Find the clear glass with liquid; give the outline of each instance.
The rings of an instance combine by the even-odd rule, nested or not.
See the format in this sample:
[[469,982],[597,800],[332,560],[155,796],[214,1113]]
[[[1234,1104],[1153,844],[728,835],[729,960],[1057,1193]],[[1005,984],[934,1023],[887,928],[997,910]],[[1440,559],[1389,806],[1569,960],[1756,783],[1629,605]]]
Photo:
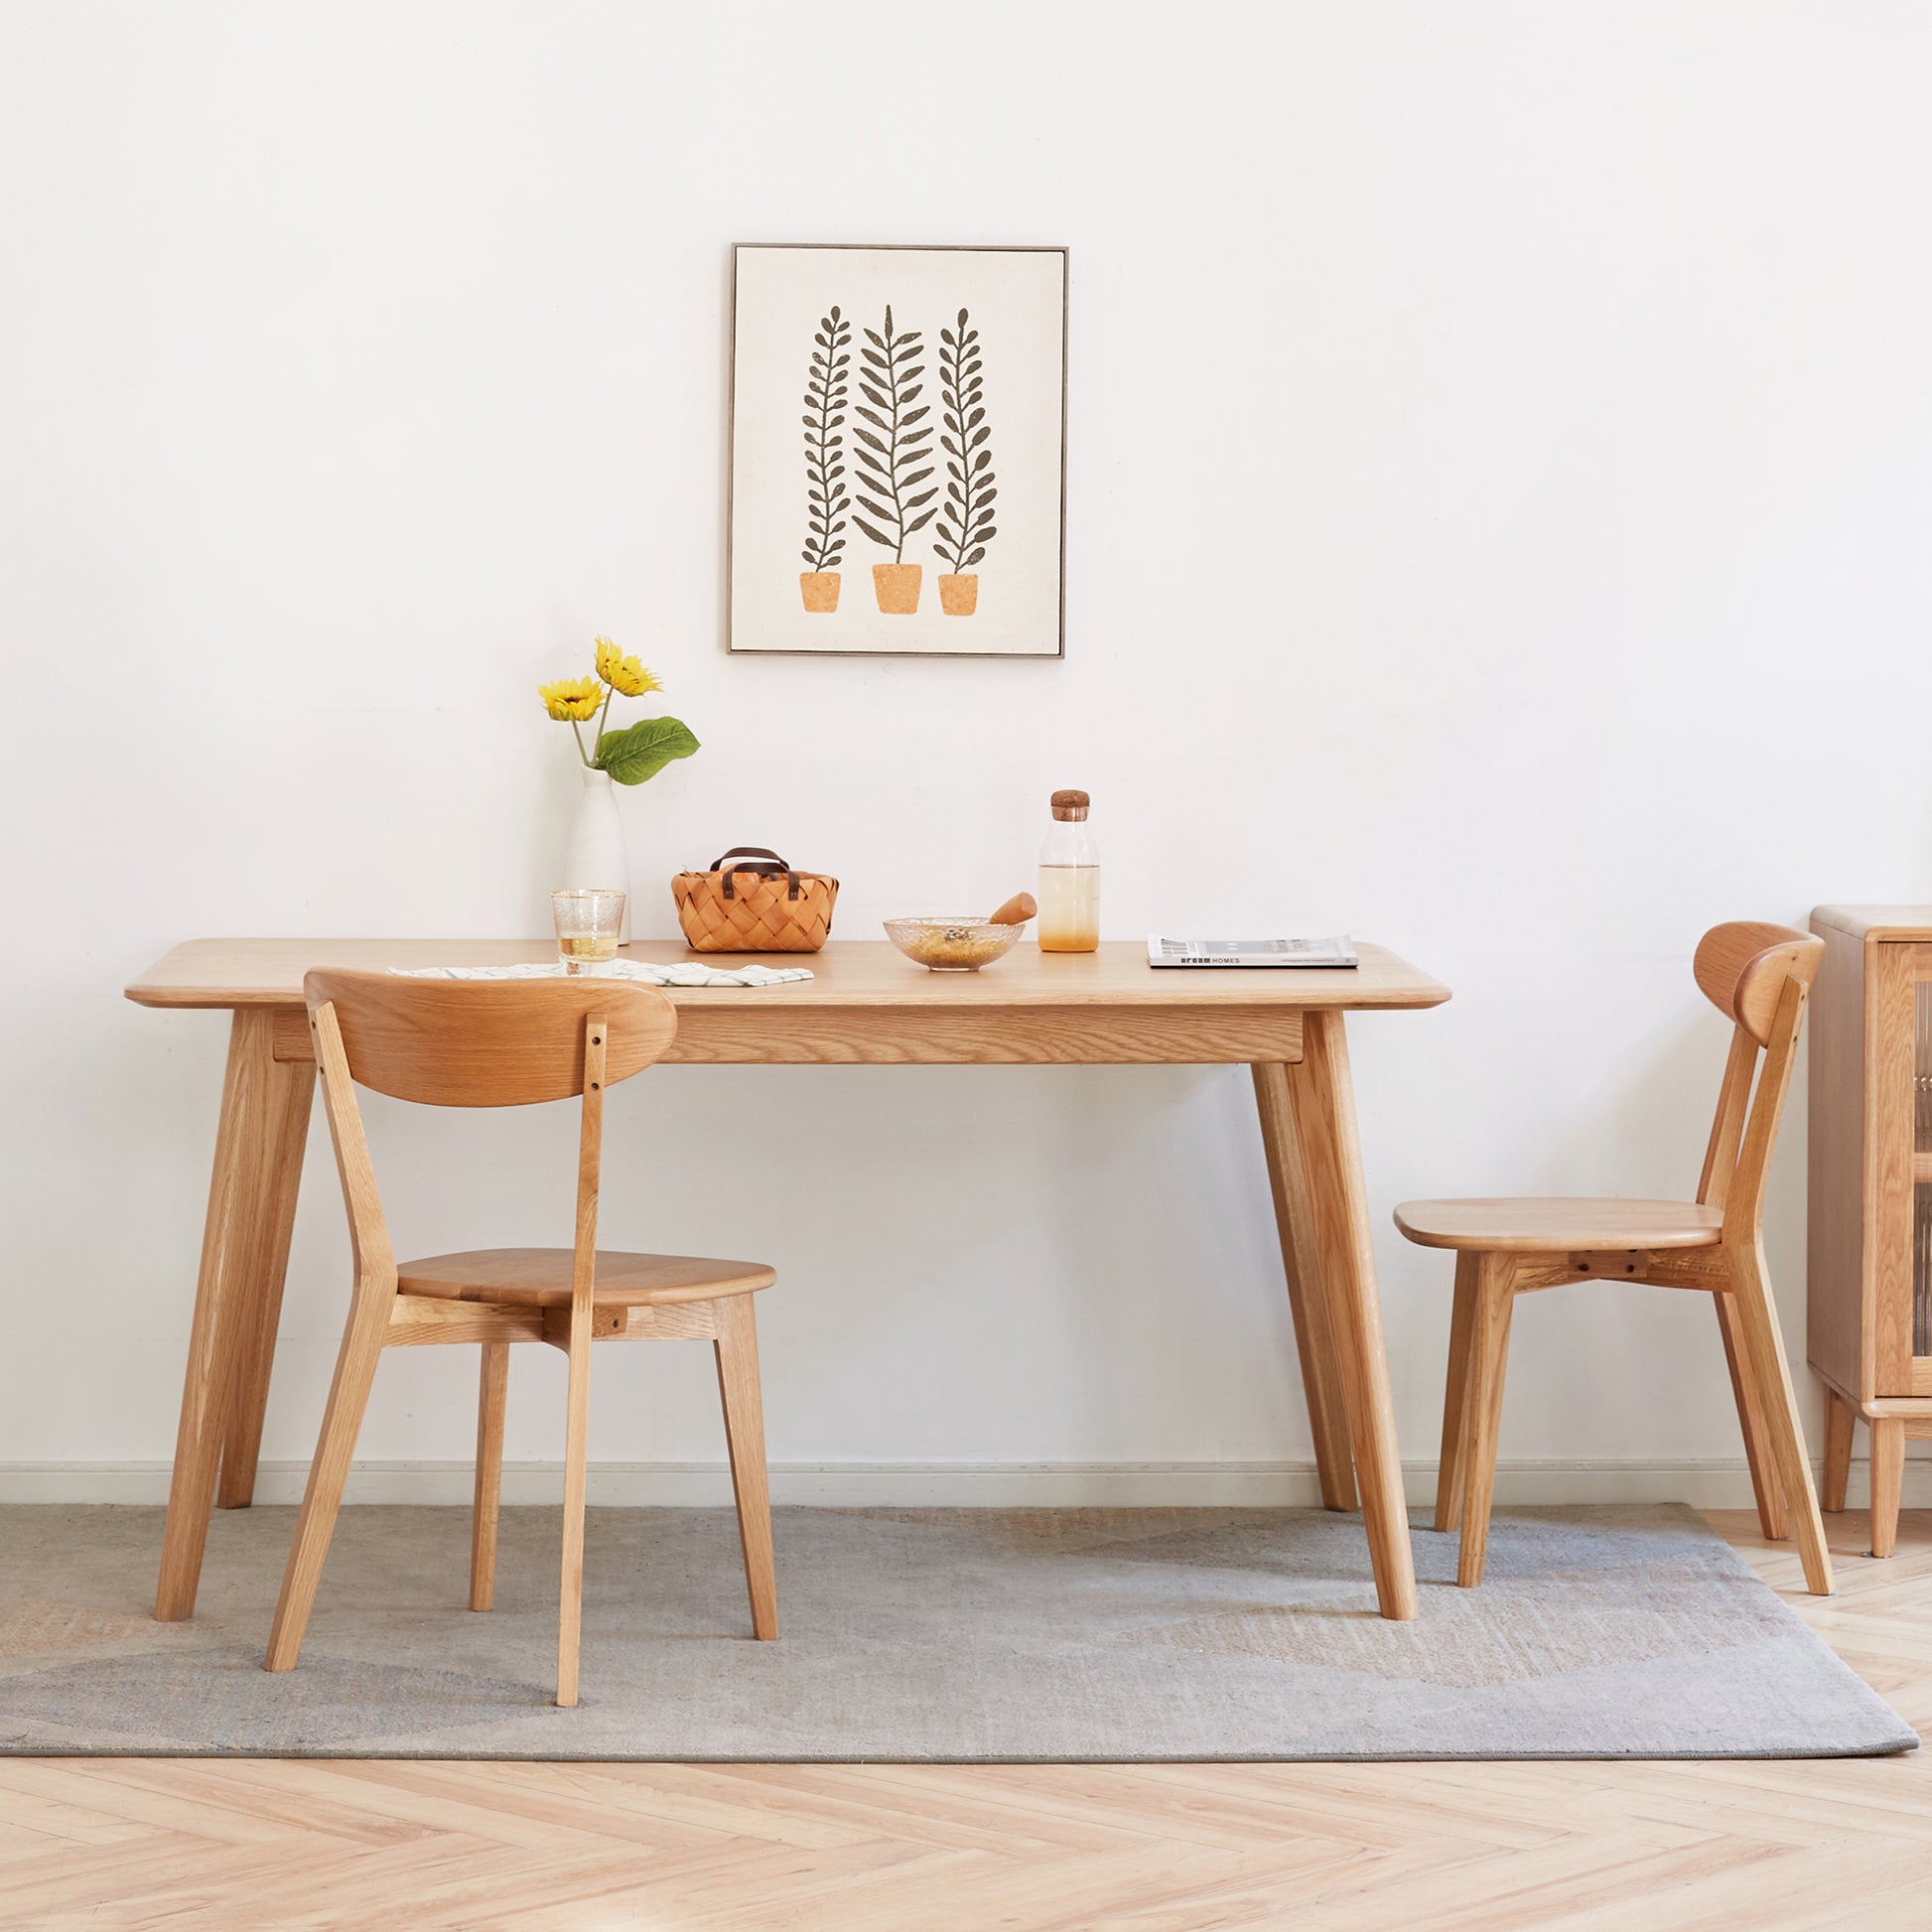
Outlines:
[[581,889],[556,892],[551,896],[559,954],[567,977],[595,971],[616,959],[621,930],[626,895],[617,890]]
[[1041,851],[1037,887],[1037,944],[1042,951],[1092,952],[1099,944],[1099,849],[1088,820],[1089,800],[1083,791],[1059,791],[1051,797],[1052,822]]

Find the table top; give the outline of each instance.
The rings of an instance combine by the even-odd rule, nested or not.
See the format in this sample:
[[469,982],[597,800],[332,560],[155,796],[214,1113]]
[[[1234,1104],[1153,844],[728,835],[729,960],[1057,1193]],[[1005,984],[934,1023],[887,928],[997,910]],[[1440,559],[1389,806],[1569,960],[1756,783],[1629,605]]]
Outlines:
[[[1144,942],[1108,942],[1089,954],[1047,954],[1025,942],[997,964],[973,973],[936,973],[917,966],[884,941],[831,942],[816,954],[695,954],[678,941],[637,942],[620,956],[661,963],[803,965],[815,977],[770,988],[665,988],[678,1008],[783,1009],[943,1008],[985,1013],[1006,1009],[1133,1008],[1207,1011],[1250,1009],[1422,1009],[1448,1001],[1450,989],[1380,947],[1358,942],[1359,966],[1353,969],[1244,968],[1151,968]],[[281,938],[207,939],[180,944],[126,987],[125,998],[147,1007],[195,1009],[301,1005],[303,974],[321,966],[380,971],[395,967],[503,965],[555,959],[551,940]]]

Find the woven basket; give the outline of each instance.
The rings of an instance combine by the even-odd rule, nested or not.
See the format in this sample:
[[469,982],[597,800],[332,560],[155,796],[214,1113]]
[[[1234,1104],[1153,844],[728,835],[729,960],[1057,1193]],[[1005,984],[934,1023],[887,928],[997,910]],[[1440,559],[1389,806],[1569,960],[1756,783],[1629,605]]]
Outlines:
[[740,847],[723,854],[708,871],[680,873],[671,883],[680,922],[690,947],[701,952],[812,952],[822,947],[829,933],[839,882],[831,877],[793,871],[770,849]]

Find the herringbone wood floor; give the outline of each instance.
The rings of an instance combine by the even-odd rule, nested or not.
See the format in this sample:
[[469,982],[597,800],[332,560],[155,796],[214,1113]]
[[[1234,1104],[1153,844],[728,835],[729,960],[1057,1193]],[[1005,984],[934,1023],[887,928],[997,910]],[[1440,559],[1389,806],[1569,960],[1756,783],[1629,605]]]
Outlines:
[[[0,1927],[56,1932],[256,1932],[335,1928],[605,1932],[605,1928],[838,1928],[840,1932],[1093,1928],[1159,1932],[1294,1925],[1301,1932],[1526,1928],[1919,1928],[1932,1926],[1932,1752],[1881,1760],[1816,1762],[1072,1767],[835,1767],[0,1759]],[[1841,1592],[1827,1603],[1806,1598],[1791,1546],[1765,1546],[1743,1512],[1713,1519],[1795,1607],[1922,1732],[1932,1725],[1932,1512],[1906,1517],[1895,1559],[1868,1561],[1862,1515],[1829,1518]]]

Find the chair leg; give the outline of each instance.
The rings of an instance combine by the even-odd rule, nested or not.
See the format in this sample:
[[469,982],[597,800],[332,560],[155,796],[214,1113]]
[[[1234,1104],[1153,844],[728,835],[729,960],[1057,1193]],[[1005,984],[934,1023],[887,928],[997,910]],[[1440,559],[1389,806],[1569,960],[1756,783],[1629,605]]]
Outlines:
[[272,1625],[264,1666],[270,1672],[290,1671],[297,1662],[325,1561],[395,1297],[393,1281],[359,1286],[343,1341]]
[[1768,1288],[1768,1276],[1759,1247],[1754,1243],[1726,1247],[1734,1300],[1751,1372],[1760,1398],[1770,1449],[1799,1549],[1808,1587],[1814,1594],[1827,1595],[1833,1592],[1832,1571],[1806,1449],[1797,1417],[1796,1401]]
[[576,1707],[578,1699],[588,1434],[589,1376],[592,1340],[592,1307],[587,1297],[580,1306],[573,1304],[570,1329],[559,1635],[556,1704],[564,1708]]
[[1873,1419],[1869,1425],[1869,1452],[1871,1498],[1870,1555],[1888,1559],[1894,1552],[1902,1487],[1904,1423],[1898,1418]]
[[1833,1389],[1827,1389],[1827,1433],[1822,1507],[1828,1513],[1842,1512],[1846,1507],[1850,1468],[1858,1411]]
[[721,1299],[713,1305],[717,1312],[716,1360],[755,1637],[764,1641],[778,1637],[774,1563],[753,1297],[744,1295]]
[[487,1612],[492,1606],[498,1524],[509,1344],[486,1341],[482,1348],[470,1596],[471,1610]]
[[1769,1541],[1785,1540],[1789,1534],[1788,1518],[1766,1431],[1761,1393],[1752,1371],[1741,1331],[1735,1297],[1720,1291],[1713,1296],[1739,1419],[1762,1534]]
[[1446,1385],[1444,1419],[1434,1525],[1438,1533],[1452,1533],[1460,1527],[1463,1507],[1465,1425],[1470,1367],[1470,1339],[1475,1321],[1480,1256],[1471,1250],[1456,1254],[1454,1291]]
[[1492,1503],[1503,1386],[1514,1293],[1514,1260],[1508,1254],[1485,1254],[1480,1257],[1470,1348],[1470,1373],[1464,1429],[1461,1541],[1458,1553],[1457,1584],[1470,1588],[1481,1582]]

